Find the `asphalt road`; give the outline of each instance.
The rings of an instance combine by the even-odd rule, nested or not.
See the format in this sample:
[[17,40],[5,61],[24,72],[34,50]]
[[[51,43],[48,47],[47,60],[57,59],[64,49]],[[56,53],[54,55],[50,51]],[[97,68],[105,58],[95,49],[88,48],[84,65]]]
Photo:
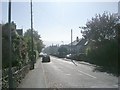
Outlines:
[[82,64],[75,62],[74,63],[71,61],[64,59],[62,59],[51,56],[50,59],[51,57],[51,62],[47,63],[43,63],[41,64],[43,69],[44,76],[47,89],[48,88],[118,88],[118,78],[116,77],[103,72],[96,72],[92,70],[94,70],[94,66]]

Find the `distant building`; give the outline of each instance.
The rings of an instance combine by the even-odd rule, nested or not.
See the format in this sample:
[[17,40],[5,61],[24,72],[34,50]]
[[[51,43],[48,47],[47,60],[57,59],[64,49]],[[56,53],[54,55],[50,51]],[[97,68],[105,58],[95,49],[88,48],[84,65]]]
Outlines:
[[60,48],[56,45],[54,45],[44,48],[43,53],[45,53],[49,54],[54,55],[58,54],[58,48]]
[[[9,37],[9,23],[5,23],[7,24],[3,24],[2,29],[2,33],[4,37],[5,39],[5,37]],[[17,35],[16,28],[16,22],[15,24],[12,20],[11,25],[11,36],[13,37]]]
[[23,36],[23,29],[16,29],[17,33],[21,36]]
[[71,49],[71,53],[77,54],[82,53],[84,53],[84,51],[88,43],[88,41],[87,40],[82,38],[80,39],[77,37],[75,41],[72,42],[72,47],[71,48],[71,43],[69,44],[68,45],[68,50],[70,51]]

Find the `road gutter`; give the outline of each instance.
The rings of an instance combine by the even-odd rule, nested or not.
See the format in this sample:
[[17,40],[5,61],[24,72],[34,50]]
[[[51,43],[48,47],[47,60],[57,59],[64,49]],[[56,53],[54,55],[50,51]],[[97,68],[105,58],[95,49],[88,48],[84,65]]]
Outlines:
[[47,83],[46,78],[45,71],[42,64],[41,65],[43,72],[44,75],[43,75],[45,83],[45,87],[47,88]]

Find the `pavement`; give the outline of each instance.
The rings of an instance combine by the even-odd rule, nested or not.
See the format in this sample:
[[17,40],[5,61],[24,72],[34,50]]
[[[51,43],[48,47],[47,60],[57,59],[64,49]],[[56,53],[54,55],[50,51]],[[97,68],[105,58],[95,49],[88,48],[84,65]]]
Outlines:
[[29,72],[22,81],[20,85],[19,84],[18,88],[46,88],[46,84],[44,76],[43,68],[41,64],[41,59],[38,59],[35,65],[35,68],[34,69],[29,71]]

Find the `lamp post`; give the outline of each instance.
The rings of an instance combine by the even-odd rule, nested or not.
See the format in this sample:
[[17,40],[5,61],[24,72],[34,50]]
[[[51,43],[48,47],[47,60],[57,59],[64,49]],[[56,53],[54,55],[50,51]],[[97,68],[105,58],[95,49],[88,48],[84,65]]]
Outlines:
[[9,32],[9,69],[8,74],[9,82],[8,80],[10,90],[12,87],[13,89],[13,83],[12,72],[11,68],[12,70],[12,62],[11,58],[12,54],[11,47],[11,40],[12,42],[11,37],[11,0],[9,0],[8,13],[8,18]]
[[31,58],[31,65],[32,65],[31,69],[34,69],[34,64],[33,51],[33,21],[32,8],[32,0],[31,0],[30,4],[31,12],[31,55],[32,53]]
[[72,53],[72,28],[71,30],[71,55]]

